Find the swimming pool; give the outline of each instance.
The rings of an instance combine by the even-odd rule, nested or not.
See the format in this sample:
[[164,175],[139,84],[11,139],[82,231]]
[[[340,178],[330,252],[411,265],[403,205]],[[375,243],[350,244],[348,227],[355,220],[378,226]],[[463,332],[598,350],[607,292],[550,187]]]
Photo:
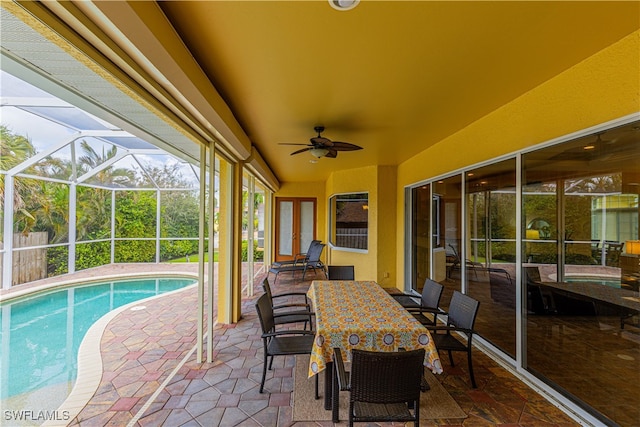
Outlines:
[[611,287],[617,288],[621,288],[621,281],[620,277],[606,276],[565,276],[565,282],[571,283],[582,282],[594,283]]
[[[77,374],[77,358],[79,346],[88,329],[105,314],[117,308],[136,301],[180,289],[197,283],[193,278],[146,278],[142,279],[127,279],[89,284],[78,285],[50,290],[0,303],[0,402],[3,409],[14,409],[15,405],[41,409],[55,409],[64,401],[71,390]],[[47,400],[45,407],[43,399]]]

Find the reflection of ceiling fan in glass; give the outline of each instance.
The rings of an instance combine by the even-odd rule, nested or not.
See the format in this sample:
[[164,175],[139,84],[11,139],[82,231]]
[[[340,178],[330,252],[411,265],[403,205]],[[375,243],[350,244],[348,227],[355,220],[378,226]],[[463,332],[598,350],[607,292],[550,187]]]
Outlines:
[[315,137],[310,138],[310,144],[288,143],[281,143],[281,145],[302,145],[307,146],[290,154],[293,155],[308,151],[315,157],[318,158],[324,157],[333,158],[337,157],[337,151],[353,151],[362,149],[362,147],[350,143],[344,142],[332,141],[327,138],[321,136],[321,134],[324,130],[324,126],[317,126],[313,129],[319,134]]

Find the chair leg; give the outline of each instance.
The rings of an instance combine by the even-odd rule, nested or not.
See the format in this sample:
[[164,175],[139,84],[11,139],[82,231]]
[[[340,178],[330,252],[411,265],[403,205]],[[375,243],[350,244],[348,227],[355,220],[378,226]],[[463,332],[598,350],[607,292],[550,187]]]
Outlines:
[[267,355],[265,350],[265,354],[263,364],[262,378],[260,387],[259,392],[262,393],[263,393],[264,386],[266,377],[267,361]]
[[349,427],[353,427],[354,423],[353,416],[353,402],[350,402],[349,409]]
[[269,370],[272,370],[272,366],[274,358],[274,356],[271,356],[271,358],[269,364]]
[[472,354],[471,349],[469,349],[468,354],[468,366],[470,375],[471,383],[472,381],[472,386],[473,388],[477,388],[477,386],[475,380],[473,369],[472,358]]
[[325,396],[324,399],[324,410],[331,410],[332,408],[333,376],[334,362],[329,362],[326,364],[324,376],[325,375],[324,382],[325,380],[324,389]]
[[450,350],[448,350],[448,354],[451,366],[454,366],[454,361],[452,355],[452,351]]
[[332,423],[339,423],[339,392],[337,376],[337,367],[333,363],[332,386]]

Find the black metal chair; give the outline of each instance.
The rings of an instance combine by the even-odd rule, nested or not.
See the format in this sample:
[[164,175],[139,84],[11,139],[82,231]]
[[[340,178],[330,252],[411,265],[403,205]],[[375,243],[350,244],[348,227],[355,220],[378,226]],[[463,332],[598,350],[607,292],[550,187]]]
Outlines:
[[493,301],[515,310],[516,304],[516,287],[515,282],[507,270],[499,268],[485,268],[489,276],[490,292],[490,296]]
[[324,273],[326,278],[325,266],[321,259],[321,255],[326,245],[321,243],[312,245],[306,257],[303,261],[298,261],[291,263],[274,264],[270,267],[269,272],[275,274],[274,283],[277,279],[278,275],[283,272],[291,272],[294,274],[298,271],[302,271],[302,280],[304,280],[306,275],[307,270],[312,269],[316,274],[316,270],[320,270]]
[[327,268],[327,276],[328,280],[355,280],[355,273],[353,265],[328,265]]
[[540,314],[556,314],[556,309],[555,302],[553,293],[549,290],[542,287],[541,282],[542,282],[539,267],[535,266],[524,266],[523,271],[526,280],[527,296],[527,308],[531,313]]
[[[438,314],[445,314],[445,311],[439,308],[440,302],[444,287],[443,285],[430,279],[426,279],[424,283],[420,298],[412,294],[390,295],[413,315],[422,325],[436,325]],[[430,313],[432,318],[425,316],[425,313]]]
[[[473,371],[472,356],[472,339],[475,332],[474,326],[480,302],[467,295],[463,294],[458,291],[454,291],[449,307],[446,326],[427,326],[432,333],[435,345],[438,351],[444,350],[448,352],[450,364],[454,366],[452,354],[453,351],[467,352],[468,365],[469,373],[473,388],[477,388]],[[452,333],[459,332],[466,336],[466,342],[461,341]]]
[[[273,358],[276,356],[299,355],[311,354],[315,333],[307,330],[299,330],[289,329],[278,331],[276,329],[275,316],[272,307],[272,303],[266,293],[259,297],[255,305],[260,322],[262,331],[261,337],[263,341],[263,369],[261,383],[259,391],[263,393],[266,376],[268,358],[271,357],[268,368],[272,370]],[[318,398],[318,375],[316,375],[315,384],[315,388],[316,398]]]
[[[447,269],[447,278],[451,278],[453,270],[462,269],[462,261],[460,256],[458,252],[452,244],[448,244],[452,251],[447,251],[447,258],[449,258],[449,262],[450,264]],[[467,258],[465,260],[465,264],[467,271],[472,270],[474,273],[476,280],[477,278],[477,268],[481,268],[483,267],[482,263],[474,262]]]
[[333,421],[338,422],[337,408],[340,390],[349,390],[349,426],[353,426],[353,422],[409,422],[413,421],[415,426],[419,426],[421,382],[423,374],[425,353],[424,349],[394,352],[375,352],[352,349],[352,355],[351,372],[346,372],[340,348],[334,348],[333,362],[335,371],[333,393]]
[[300,263],[305,262],[308,258],[308,254],[315,245],[321,244],[321,240],[311,240],[309,247],[306,252],[297,253],[294,257],[293,261],[276,262],[272,263],[271,267],[278,267],[284,265],[296,263]]
[[[306,329],[308,324],[311,326],[309,314],[314,316],[306,293],[300,292],[289,292],[276,294],[272,294],[271,288],[267,279],[265,278],[262,283],[265,294],[269,296],[275,316],[274,319],[275,324],[278,325],[293,323],[304,323],[304,329]],[[275,300],[286,298],[298,298],[299,302],[285,302],[276,304]]]

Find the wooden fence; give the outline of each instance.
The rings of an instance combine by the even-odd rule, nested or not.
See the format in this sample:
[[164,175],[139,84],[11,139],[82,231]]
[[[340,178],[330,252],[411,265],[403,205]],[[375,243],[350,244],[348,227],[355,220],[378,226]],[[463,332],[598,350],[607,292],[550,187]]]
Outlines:
[[[13,251],[13,263],[12,286],[42,279],[47,277],[47,248],[38,248],[21,251]],[[14,249],[23,247],[42,246],[48,244],[48,232],[34,232],[26,235],[19,233],[15,233],[13,237],[13,243]],[[0,262],[0,271],[3,266]]]

